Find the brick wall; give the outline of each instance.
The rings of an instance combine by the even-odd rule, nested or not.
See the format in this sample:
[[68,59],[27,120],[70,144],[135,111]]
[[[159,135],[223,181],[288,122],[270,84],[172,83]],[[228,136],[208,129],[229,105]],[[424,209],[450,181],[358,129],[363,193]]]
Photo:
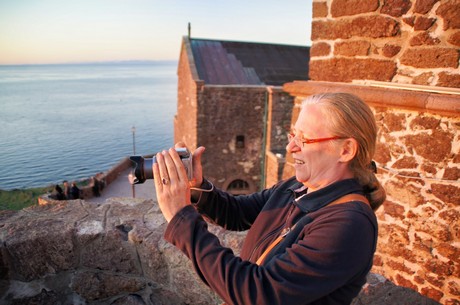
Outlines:
[[310,79],[319,81],[350,82],[354,80],[371,80],[448,87],[460,87],[459,51],[460,43],[460,2],[456,0],[364,0],[313,0],[312,41],[310,67]]
[[[460,98],[450,95],[363,86],[343,83],[315,82],[286,83],[284,90],[297,97],[292,120],[296,119],[302,98],[309,95],[324,92],[346,92],[356,94],[369,104],[374,112],[379,129],[377,151],[374,158],[378,166],[378,177],[387,192],[387,200],[377,212],[379,223],[379,240],[374,262],[373,272],[381,274],[398,285],[410,288],[443,304],[460,304],[460,251],[459,247],[460,235],[459,221],[460,217]],[[288,174],[292,173],[292,163],[287,155],[284,172]]]
[[434,88],[445,87],[460,88],[459,48],[460,44],[460,0],[368,0],[331,0],[313,2],[312,40],[310,68],[310,79],[320,82],[289,84],[284,86],[286,90],[297,97],[297,101],[304,96],[325,91],[343,91],[357,94],[371,105],[380,129],[376,158],[379,168],[379,177],[388,193],[387,200],[377,213],[380,225],[379,241],[373,271],[383,275],[399,285],[411,288],[443,304],[460,304],[460,230],[458,226],[460,217],[460,96],[349,85],[343,83],[358,80],[367,80],[422,85]]

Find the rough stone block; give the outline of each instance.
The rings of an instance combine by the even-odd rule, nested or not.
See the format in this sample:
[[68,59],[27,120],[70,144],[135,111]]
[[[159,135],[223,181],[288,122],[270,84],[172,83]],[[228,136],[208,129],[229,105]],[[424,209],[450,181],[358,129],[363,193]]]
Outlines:
[[317,43],[313,43],[313,44],[310,50],[310,56],[312,57],[325,56],[329,55],[331,51],[331,46],[327,43],[323,42],[319,42]]
[[335,43],[334,50],[334,55],[339,55],[352,57],[359,56],[368,56],[371,45],[368,41],[364,41],[358,40],[360,41],[351,41],[339,42]]
[[375,38],[392,37],[398,35],[399,31],[399,22],[393,19],[379,15],[374,15],[376,16],[358,17],[352,19],[340,20],[316,21],[312,21],[312,41],[323,39],[348,39],[354,37],[364,37]]
[[417,31],[423,30],[427,30],[436,22],[436,18],[430,18],[422,16],[418,16],[415,21],[414,26],[414,30]]
[[410,39],[410,45],[413,46],[432,45],[436,45],[440,43],[441,42],[438,38],[430,36],[431,35],[427,32],[422,32],[415,35],[415,36]]
[[456,31],[458,32],[455,32],[449,36],[448,41],[449,43],[454,45],[456,46],[460,46],[460,31]]
[[417,47],[408,49],[403,53],[400,60],[401,64],[418,68],[457,68],[459,59],[459,51],[454,48],[428,47]]
[[312,13],[313,11],[312,17],[315,18],[327,17],[328,15],[328,9],[327,2],[313,2],[312,7]]
[[432,184],[432,189],[433,195],[434,195],[445,202],[454,204],[458,206],[460,205],[460,188],[454,185]]
[[453,74],[446,72],[440,72],[438,75],[439,78],[437,84],[438,86],[445,87],[460,88],[460,74]]
[[390,81],[396,72],[396,63],[390,61],[373,59],[335,58],[334,59],[322,60],[314,60],[310,61],[310,79],[318,81],[347,82],[357,79],[375,80],[384,81]]
[[332,17],[350,16],[365,13],[373,12],[377,10],[379,6],[379,0],[336,0],[332,1],[331,8],[331,13]]
[[416,135],[407,135],[405,138],[405,142],[408,148],[413,149],[417,152],[417,154],[432,162],[437,163],[441,162],[448,158],[451,152],[453,135],[451,133],[438,130],[434,130],[431,135],[427,133],[423,133]]
[[442,18],[443,18],[444,24],[444,30],[453,29],[459,29],[460,27],[460,6],[458,2],[458,0],[449,0],[447,1],[442,1],[441,4],[436,11],[436,14]]
[[409,0],[385,0],[380,12],[380,13],[385,14],[387,14],[394,17],[400,17],[406,13],[408,12],[412,5],[411,1]]
[[419,0],[415,1],[414,9],[414,13],[425,14],[429,12],[433,7],[435,3],[436,3],[440,0]]
[[397,45],[389,44],[385,44],[385,45],[382,49],[382,54],[386,57],[390,58],[393,57],[399,53],[401,49],[401,46]]

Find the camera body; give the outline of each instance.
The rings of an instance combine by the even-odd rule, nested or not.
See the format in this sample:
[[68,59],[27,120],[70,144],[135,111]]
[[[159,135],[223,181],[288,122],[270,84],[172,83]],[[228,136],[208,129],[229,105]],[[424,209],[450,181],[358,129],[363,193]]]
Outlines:
[[[130,160],[132,161],[133,165],[133,170],[129,176],[129,180],[131,184],[140,184],[145,182],[145,180],[154,178],[152,166],[156,161],[156,157],[149,158],[145,158],[141,156],[130,156]],[[189,181],[193,179],[192,160],[192,155],[188,149],[184,148],[175,148],[186,170]]]

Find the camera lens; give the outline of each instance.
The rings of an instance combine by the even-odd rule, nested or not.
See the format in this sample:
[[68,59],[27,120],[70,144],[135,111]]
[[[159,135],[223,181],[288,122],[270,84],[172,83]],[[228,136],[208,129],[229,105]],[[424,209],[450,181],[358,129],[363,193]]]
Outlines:
[[134,164],[134,168],[129,178],[131,184],[138,184],[143,183],[148,179],[153,179],[153,174],[152,165],[156,162],[156,158],[155,157],[151,158],[144,158],[141,156],[131,156],[130,159]]

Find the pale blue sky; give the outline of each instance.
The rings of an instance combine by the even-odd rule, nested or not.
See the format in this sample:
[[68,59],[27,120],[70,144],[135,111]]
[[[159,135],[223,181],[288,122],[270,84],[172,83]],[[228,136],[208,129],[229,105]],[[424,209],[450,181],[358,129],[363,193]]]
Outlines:
[[225,0],[73,0],[0,0],[0,64],[70,63],[75,62],[123,60],[178,60],[182,36],[187,35],[187,23],[192,22],[192,37],[202,38],[303,45],[310,45],[311,25],[311,0],[290,0],[286,1],[272,0]]

